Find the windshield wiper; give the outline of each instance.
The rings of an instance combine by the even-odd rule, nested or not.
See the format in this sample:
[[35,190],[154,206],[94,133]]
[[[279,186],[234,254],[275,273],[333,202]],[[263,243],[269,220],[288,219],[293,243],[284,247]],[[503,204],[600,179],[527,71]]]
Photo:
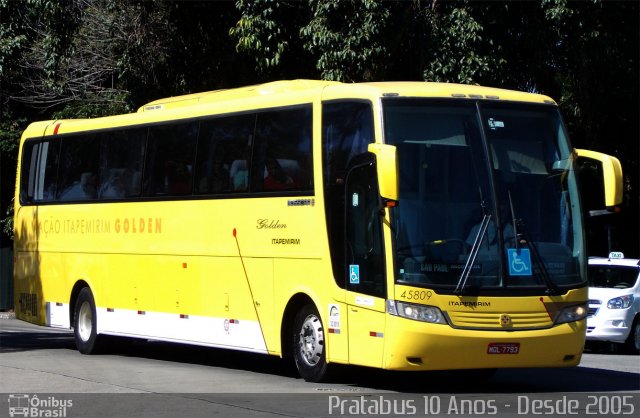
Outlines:
[[463,269],[454,292],[457,295],[461,295],[463,292],[480,248],[481,243],[489,225],[492,216],[486,212],[483,216],[478,232],[475,237],[470,252]]
[[519,249],[519,244],[525,244],[532,254],[534,262],[538,268],[541,276],[547,287],[547,295],[557,295],[561,293],[560,290],[551,278],[545,265],[534,243],[530,239],[524,221],[516,218],[513,202],[510,191],[508,191],[508,196],[513,227],[515,246],[516,250]]
[[515,237],[516,245],[517,247],[518,243],[525,244],[530,251],[534,262],[538,269],[541,277],[547,287],[546,295],[557,295],[561,294],[561,291],[551,278],[542,258],[539,253],[535,244],[531,240],[524,222],[522,219],[518,219],[514,222],[518,227],[519,233]]

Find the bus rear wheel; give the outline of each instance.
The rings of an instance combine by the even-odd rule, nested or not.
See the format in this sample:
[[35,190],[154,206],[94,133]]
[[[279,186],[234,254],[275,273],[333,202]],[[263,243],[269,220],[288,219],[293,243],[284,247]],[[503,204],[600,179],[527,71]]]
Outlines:
[[74,333],[77,350],[84,354],[93,354],[99,351],[101,339],[97,332],[97,321],[95,301],[91,291],[88,287],[84,287],[80,292],[76,301],[74,312]]
[[323,324],[317,311],[313,305],[309,304],[302,307],[295,317],[291,340],[293,355],[298,372],[306,381],[313,382],[318,382],[326,378],[329,366],[326,361],[326,350]]

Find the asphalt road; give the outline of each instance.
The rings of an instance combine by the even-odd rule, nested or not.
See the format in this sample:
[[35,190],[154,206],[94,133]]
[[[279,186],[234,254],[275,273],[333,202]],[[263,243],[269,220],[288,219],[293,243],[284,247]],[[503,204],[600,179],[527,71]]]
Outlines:
[[[308,383],[297,377],[290,364],[280,359],[254,354],[157,342],[140,342],[104,355],[88,356],[76,352],[72,332],[39,327],[13,319],[0,319],[0,394],[0,416],[30,416],[99,417],[181,417],[244,416],[253,417],[360,416],[564,416],[571,414],[601,416],[637,415],[640,410],[640,357],[631,355],[585,354],[579,367],[564,369],[519,369],[499,370],[489,382],[473,382],[463,373],[428,372],[424,373],[400,373],[352,367],[341,369],[338,377],[331,383]],[[33,415],[18,415],[26,410]]]

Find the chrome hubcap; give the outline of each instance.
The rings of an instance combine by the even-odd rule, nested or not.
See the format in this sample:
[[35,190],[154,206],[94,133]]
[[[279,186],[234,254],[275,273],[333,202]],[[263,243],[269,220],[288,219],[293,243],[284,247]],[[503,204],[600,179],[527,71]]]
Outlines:
[[87,341],[90,339],[92,330],[92,311],[91,306],[89,302],[85,302],[81,305],[78,317],[78,333],[80,337],[83,341]]
[[302,358],[308,366],[316,366],[321,359],[324,343],[324,335],[320,320],[316,315],[308,315],[305,319],[300,330],[299,339],[299,349]]

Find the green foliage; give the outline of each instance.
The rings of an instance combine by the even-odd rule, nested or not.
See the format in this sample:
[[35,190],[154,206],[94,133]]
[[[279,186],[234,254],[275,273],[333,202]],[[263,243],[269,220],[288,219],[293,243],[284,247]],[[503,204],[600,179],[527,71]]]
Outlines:
[[273,68],[282,64],[284,55],[291,51],[293,43],[297,42],[296,33],[301,17],[308,10],[303,2],[293,1],[263,0],[237,0],[236,5],[242,16],[229,31],[229,35],[236,40],[236,51],[253,57],[258,74],[267,75],[273,72]]
[[16,156],[17,154],[20,136],[27,124],[27,120],[23,117],[19,118],[14,117],[9,113],[3,110],[0,114],[0,153],[7,155]]
[[435,7],[425,9],[423,16],[428,21],[431,28],[428,64],[423,72],[424,79],[429,81],[452,82],[468,84],[474,84],[492,72],[500,71],[500,66],[506,61],[498,58],[499,48],[494,47],[493,40],[485,38],[481,11],[487,10],[487,5],[475,6],[471,5],[466,1],[440,3]]
[[4,218],[0,219],[0,233],[4,234],[7,237],[11,240],[13,240],[13,213],[14,215],[13,206],[13,198],[11,198],[10,203],[7,207],[6,213]]
[[128,113],[134,110],[127,104],[126,95],[121,93],[121,97],[114,97],[112,101],[106,100],[104,97],[94,102],[89,101],[88,103],[80,102],[72,102],[64,106],[61,110],[53,112],[51,116],[52,119],[76,119],[102,117],[117,114]]
[[[20,117],[15,117],[5,110],[0,110],[0,177],[2,180],[0,187],[0,198],[2,198],[0,209],[0,214],[6,213],[6,217],[0,216],[0,233],[2,233],[7,237],[12,238],[13,213],[13,209],[12,205],[16,171],[16,162],[18,151],[19,140],[22,132],[27,124],[27,119]],[[3,238],[0,242],[6,243],[7,241]]]
[[386,51],[382,34],[389,17],[390,11],[384,3],[373,0],[310,0],[312,19],[307,25],[301,28],[300,33],[305,43],[305,49],[317,58],[316,67],[321,73],[323,79],[341,81],[372,81],[380,78],[382,74],[382,59]]
[[87,118],[132,111],[145,102],[162,97],[288,78],[319,78],[344,81],[405,80],[427,80],[489,85],[548,94],[559,102],[576,146],[600,150],[620,157],[627,177],[627,192],[636,206],[630,210],[636,215],[640,174],[638,164],[639,67],[640,35],[638,2],[543,0],[539,2],[482,2],[467,0],[421,0],[399,1],[365,0],[238,0],[234,2],[181,2],[170,0],[135,2],[128,0],[0,0],[0,151],[2,155],[1,213],[5,213],[12,190],[19,135],[30,121],[57,118]]

